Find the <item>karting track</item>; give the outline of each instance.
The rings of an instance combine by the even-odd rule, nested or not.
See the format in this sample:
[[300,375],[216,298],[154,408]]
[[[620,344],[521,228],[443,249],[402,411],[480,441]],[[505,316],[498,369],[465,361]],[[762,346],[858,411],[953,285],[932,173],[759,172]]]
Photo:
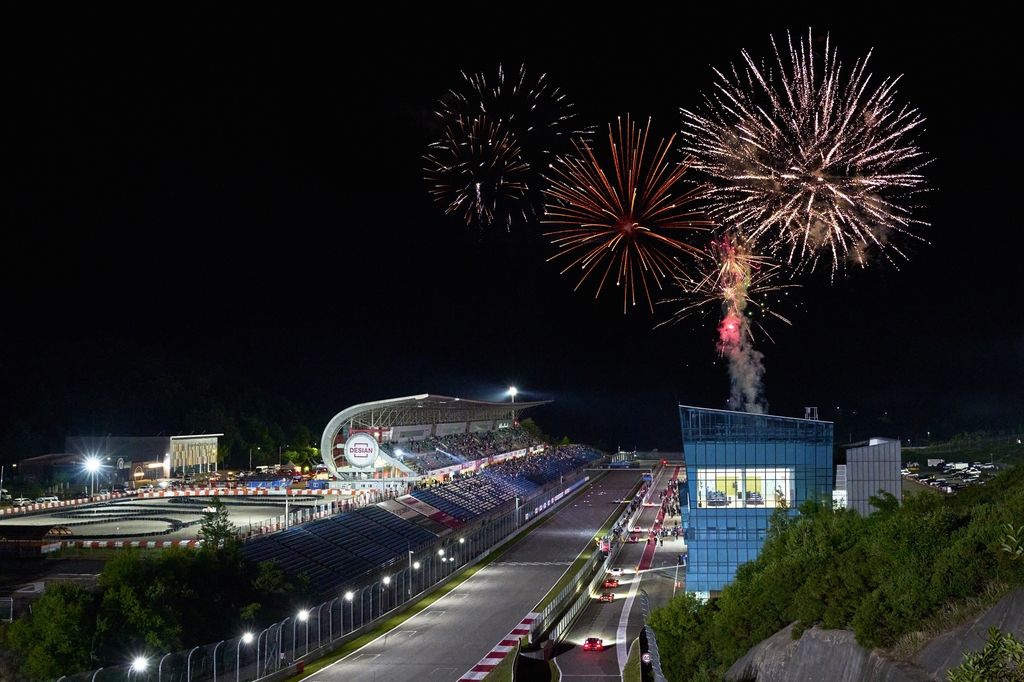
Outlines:
[[341,682],[351,680],[384,680],[396,682],[454,682],[464,679],[481,679],[487,672],[477,665],[528,616],[581,552],[586,548],[602,525],[619,506],[613,501],[629,494],[641,476],[640,470],[610,472],[500,557],[423,611],[365,646],[310,676],[318,682]]

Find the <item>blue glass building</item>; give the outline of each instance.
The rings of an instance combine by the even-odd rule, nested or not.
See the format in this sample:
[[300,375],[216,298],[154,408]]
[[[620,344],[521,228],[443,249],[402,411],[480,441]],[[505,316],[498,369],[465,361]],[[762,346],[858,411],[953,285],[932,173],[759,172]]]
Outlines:
[[832,422],[692,407],[680,405],[683,447],[686,464],[688,513],[683,509],[689,556],[685,590],[712,596],[732,581],[738,566],[756,558],[765,540],[769,517],[775,508],[785,503],[793,510],[809,498],[831,495],[833,487],[833,444],[834,428]]

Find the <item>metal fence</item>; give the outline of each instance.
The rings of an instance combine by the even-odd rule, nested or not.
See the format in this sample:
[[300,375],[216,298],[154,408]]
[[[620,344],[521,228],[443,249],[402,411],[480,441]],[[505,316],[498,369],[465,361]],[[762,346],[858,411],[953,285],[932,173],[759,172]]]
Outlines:
[[[546,633],[551,641],[557,641],[570,629],[575,619],[589,603],[592,595],[605,578],[614,556],[621,547],[621,543],[606,557],[600,552],[595,552],[579,571],[572,580],[540,614],[531,627],[530,636],[531,644],[540,641]],[[630,528],[643,510],[642,504],[629,507],[620,514],[613,526]],[[600,568],[594,572],[594,566],[600,563]],[[589,575],[591,579],[583,586]]]
[[300,661],[313,660],[351,640],[445,581],[472,561],[481,558],[520,530],[524,524],[537,518],[586,482],[590,477],[579,474],[519,502],[515,507],[495,517],[476,522],[469,531],[455,533],[409,553],[408,560],[381,567],[380,572],[346,588],[337,596],[316,606],[299,609],[296,613],[259,631],[241,634],[236,638],[181,651],[138,658],[133,662],[62,677],[59,682],[248,682],[272,675]]

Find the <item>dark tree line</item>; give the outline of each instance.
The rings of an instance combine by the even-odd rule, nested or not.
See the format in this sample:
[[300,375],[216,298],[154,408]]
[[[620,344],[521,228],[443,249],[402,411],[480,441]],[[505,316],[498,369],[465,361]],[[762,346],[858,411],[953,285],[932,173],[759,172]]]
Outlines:
[[218,366],[204,366],[126,342],[94,339],[82,342],[89,346],[88,361],[84,363],[79,355],[63,354],[57,346],[46,364],[28,366],[19,360],[26,349],[0,343],[0,388],[11,398],[0,415],[0,462],[9,465],[25,457],[64,451],[64,437],[100,435],[146,436],[203,433],[223,433],[219,447],[223,464],[232,468],[249,467],[251,450],[253,466],[289,460],[284,453],[292,451],[291,459],[308,459],[308,448],[318,446],[320,428],[328,416],[240,380]]
[[255,565],[243,558],[240,544],[233,540],[233,527],[222,510],[207,513],[200,536],[204,541],[203,549],[171,548],[149,558],[129,549],[105,565],[97,590],[88,590],[72,583],[51,582],[28,616],[0,626],[0,679],[42,681],[100,667],[124,664],[138,651],[177,651],[235,636],[239,632],[265,627],[293,613],[296,600],[307,599],[308,580],[303,576],[291,581],[273,561]]
[[1024,467],[1014,467],[981,486],[973,486],[953,497],[927,491],[908,497],[900,504],[889,494],[873,500],[877,511],[865,519],[853,511],[833,508],[829,500],[805,503],[796,517],[780,512],[774,514],[762,554],[754,561],[739,567],[734,583],[726,588],[719,599],[706,603],[687,593],[680,594],[667,605],[653,612],[650,624],[656,630],[665,674],[672,681],[710,679],[721,674],[755,644],[793,622],[795,638],[812,625],[853,629],[859,644],[869,648],[893,648],[906,635],[941,624],[946,609],[1002,593],[1010,586],[1024,583],[1024,563],[1009,548],[1019,547],[1011,531],[1024,517]]

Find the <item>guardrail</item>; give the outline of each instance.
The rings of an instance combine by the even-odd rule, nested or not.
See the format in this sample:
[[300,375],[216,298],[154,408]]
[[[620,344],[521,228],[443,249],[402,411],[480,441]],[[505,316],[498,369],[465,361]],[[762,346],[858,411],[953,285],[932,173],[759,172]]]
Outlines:
[[[576,574],[569,585],[562,589],[553,601],[541,611],[531,628],[530,635],[531,644],[538,643],[546,634],[551,641],[557,641],[591,600],[591,595],[603,581],[614,557],[621,548],[621,543],[615,545],[606,558],[601,552],[595,552]],[[618,527],[625,523],[630,528],[643,510],[642,504],[623,511],[612,526]],[[591,577],[585,589],[582,588],[589,575]],[[602,565],[595,571],[597,564]]]
[[411,554],[407,565],[401,560],[375,570],[374,575],[348,588],[339,596],[248,635],[195,647],[188,652],[180,651],[149,657],[146,667],[126,665],[102,668],[63,677],[59,682],[216,682],[265,680],[275,682],[302,670],[305,664],[321,657],[377,626],[384,620],[403,611],[465,569],[486,557],[496,548],[537,520],[589,480],[589,476],[581,474],[562,484],[557,483],[522,501],[519,506],[495,518],[483,520],[469,533],[446,536]]

